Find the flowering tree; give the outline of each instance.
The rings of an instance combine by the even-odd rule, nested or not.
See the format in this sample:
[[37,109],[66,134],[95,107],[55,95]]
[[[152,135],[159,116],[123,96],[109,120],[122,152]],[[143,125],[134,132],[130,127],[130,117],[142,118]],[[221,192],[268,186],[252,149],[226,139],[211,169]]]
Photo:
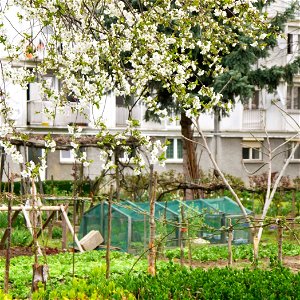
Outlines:
[[[150,82],[158,82],[171,94],[172,98],[184,111],[190,117],[197,117],[202,107],[209,109],[217,105],[226,109],[228,104],[221,101],[223,95],[204,83],[199,87],[199,81],[208,76],[218,76],[226,70],[221,62],[224,55],[241,42],[239,36],[247,36],[252,43],[261,48],[265,47],[266,31],[269,38],[277,33],[270,26],[267,15],[261,14],[253,1],[138,1],[134,2],[124,1],[30,1],[17,1],[6,1],[2,8],[1,44],[6,52],[6,58],[2,62],[2,75],[4,82],[10,81],[25,87],[29,82],[38,81],[42,92],[54,104],[46,112],[54,118],[56,110],[65,106],[67,102],[67,98],[71,96],[78,100],[74,109],[83,113],[85,107],[90,105],[96,108],[101,106],[102,96],[112,90],[118,95],[132,95],[147,105],[147,108],[159,117],[167,117],[167,110],[160,108],[156,90],[151,87]],[[6,152],[21,161],[19,154],[9,143],[9,136],[25,139],[24,135],[20,136],[7,117],[12,108],[8,107],[8,95],[3,84],[1,112],[4,120],[2,128],[2,143]],[[51,71],[60,80],[62,88],[58,91],[53,89],[43,77]],[[38,39],[46,33],[45,28],[50,32],[43,47],[46,54],[42,60],[38,59],[39,44]],[[107,129],[100,116],[94,123],[99,130],[98,138],[107,136]],[[31,70],[25,67],[13,68],[13,64],[26,59],[37,63]],[[118,142],[120,135],[132,134],[140,137],[133,128],[134,122],[130,122],[130,128],[117,136],[112,136],[112,141]],[[54,150],[55,144],[48,135],[45,147]],[[14,16],[19,20],[13,25],[8,20]],[[201,60],[194,55],[195,51],[201,54]],[[75,155],[78,145],[73,141]],[[14,28],[14,37],[8,29]],[[29,174],[28,169],[23,175]]]
[[[145,104],[148,110],[159,118],[168,116],[168,108],[162,106],[159,91],[162,87],[185,118],[196,119],[203,110],[208,111],[217,108],[226,111],[232,106],[227,94],[233,95],[235,91],[230,91],[234,78],[229,58],[243,49],[251,49],[262,56],[266,47],[270,46],[280,32],[266,13],[262,13],[256,0],[250,1],[214,1],[210,0],[200,1],[170,1],[79,1],[75,0],[59,1],[34,0],[30,2],[21,0],[10,0],[2,4],[1,11],[2,22],[0,43],[6,54],[1,65],[3,82],[12,82],[26,88],[27,84],[34,81],[38,83],[41,92],[53,105],[45,111],[48,115],[55,119],[56,110],[63,109],[67,105],[69,97],[76,99],[75,111],[82,114],[88,105],[96,109],[101,106],[106,94],[113,90],[116,95],[131,96]],[[101,116],[92,122],[98,130],[99,147],[103,149],[100,156],[104,163],[104,169],[112,169],[116,167],[112,150],[120,146],[125,153],[130,154],[130,147],[124,142],[129,136],[139,141],[140,145],[150,151],[151,163],[164,160],[163,145],[152,141],[137,130],[138,122],[130,118],[127,130],[114,134],[110,134]],[[3,83],[1,90],[1,113],[3,120],[1,134],[1,144],[8,155],[21,164],[24,160],[18,149],[11,144],[10,139],[26,140],[28,136],[17,131],[9,116],[15,109],[8,104],[17,101],[8,94]],[[74,157],[86,165],[90,164],[85,153],[78,152],[80,145],[78,140],[81,134],[79,127],[75,126],[69,128]],[[46,160],[42,159],[41,164],[36,166],[33,162],[28,162],[21,175],[25,177],[35,177],[41,168],[46,168]],[[45,78],[51,71],[60,81],[60,90],[54,89]],[[55,150],[56,144],[51,134],[45,137],[46,152]],[[143,155],[137,154],[133,162],[141,166],[145,165]],[[31,67],[22,67],[21,61],[32,61]],[[227,95],[223,97],[226,86]],[[109,143],[110,150],[105,147]],[[247,62],[248,67],[252,61]]]

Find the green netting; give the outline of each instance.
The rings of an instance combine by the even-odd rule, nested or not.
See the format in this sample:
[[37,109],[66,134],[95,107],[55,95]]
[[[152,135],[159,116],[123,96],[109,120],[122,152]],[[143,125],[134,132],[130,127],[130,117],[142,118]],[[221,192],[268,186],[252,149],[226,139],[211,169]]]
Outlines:
[[[163,202],[156,202],[155,207],[156,233],[157,240],[163,240],[167,246],[175,246],[179,245],[181,234],[180,230],[182,217],[191,224],[201,219],[199,226],[195,226],[193,230],[197,235],[193,237],[200,237],[210,241],[212,243],[226,243],[227,239],[227,234],[223,229],[228,226],[230,217],[234,229],[233,233],[234,243],[245,243],[250,239],[250,235],[248,225],[242,216],[241,211],[237,204],[228,197],[213,199],[202,199],[183,201],[178,200]],[[121,201],[112,205],[112,226],[111,245],[124,251],[135,252],[147,249],[149,240],[149,214],[150,206],[148,202],[141,202]],[[107,202],[102,202],[85,213],[80,224],[79,237],[82,237],[92,230],[99,230],[106,243],[108,216],[108,206]],[[247,210],[250,215],[251,211]]]
[[[242,213],[241,209],[240,208],[234,201],[227,197],[221,197],[223,198],[207,199],[200,199],[200,201],[201,201],[210,207],[215,209],[215,210],[226,214],[235,215],[241,215]],[[250,210],[246,209],[247,214],[251,214],[252,213]]]

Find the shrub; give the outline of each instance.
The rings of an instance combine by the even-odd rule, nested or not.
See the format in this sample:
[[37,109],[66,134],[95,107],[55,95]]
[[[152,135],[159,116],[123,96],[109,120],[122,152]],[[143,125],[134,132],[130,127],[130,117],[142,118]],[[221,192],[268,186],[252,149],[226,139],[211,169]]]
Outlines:
[[62,228],[58,227],[54,227],[52,231],[52,238],[54,239],[58,239],[62,238]]
[[[23,218],[23,216],[19,214],[17,217],[17,218],[12,225],[13,228],[21,228],[25,226],[24,216]],[[6,228],[8,227],[7,212],[1,212],[0,215],[0,228]]]

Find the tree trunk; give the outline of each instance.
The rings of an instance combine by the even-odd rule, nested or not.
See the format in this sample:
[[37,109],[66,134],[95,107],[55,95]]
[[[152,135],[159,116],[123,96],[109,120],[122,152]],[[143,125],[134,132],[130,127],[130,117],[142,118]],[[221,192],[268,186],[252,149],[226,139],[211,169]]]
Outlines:
[[6,156],[5,155],[4,148],[2,147],[0,147],[0,153],[1,157],[0,162],[0,191],[2,194],[2,184],[4,171],[5,161]]
[[[183,171],[187,182],[196,182],[199,178],[199,168],[197,160],[196,149],[196,145],[192,142],[193,138],[193,132],[192,127],[193,123],[191,119],[187,117],[183,111],[181,114],[180,126],[181,124],[181,133],[184,138],[182,142],[183,142]],[[188,201],[190,199],[199,198],[199,190],[187,190],[187,196]]]

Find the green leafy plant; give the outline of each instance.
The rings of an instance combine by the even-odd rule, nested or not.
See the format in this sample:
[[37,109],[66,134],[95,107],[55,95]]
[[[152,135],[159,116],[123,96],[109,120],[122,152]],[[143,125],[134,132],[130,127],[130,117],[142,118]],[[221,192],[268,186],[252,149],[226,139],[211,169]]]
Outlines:
[[[227,259],[228,255],[228,249],[226,245],[222,246],[216,245],[203,245],[201,246],[194,246],[192,250],[192,259],[199,261],[215,261],[221,259]],[[247,259],[251,260],[253,256],[253,245],[240,245],[236,246],[233,246],[233,259]],[[273,257],[277,255],[278,249],[276,244],[262,244],[259,253],[259,258],[268,258]],[[299,255],[300,251],[300,245],[293,244],[289,243],[283,243],[283,254],[289,256]],[[180,258],[180,248],[170,250],[166,250],[166,257],[171,258]],[[187,257],[187,248],[184,252],[186,259]]]
[[27,229],[15,229],[12,231],[11,238],[11,242],[12,246],[24,246],[28,245],[28,244],[32,237],[30,233]]

